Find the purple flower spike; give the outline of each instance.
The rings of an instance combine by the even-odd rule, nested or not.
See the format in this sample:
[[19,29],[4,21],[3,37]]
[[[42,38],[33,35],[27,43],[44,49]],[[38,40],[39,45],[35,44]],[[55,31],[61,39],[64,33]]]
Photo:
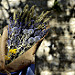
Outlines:
[[46,29],[46,25],[44,23],[44,29]]

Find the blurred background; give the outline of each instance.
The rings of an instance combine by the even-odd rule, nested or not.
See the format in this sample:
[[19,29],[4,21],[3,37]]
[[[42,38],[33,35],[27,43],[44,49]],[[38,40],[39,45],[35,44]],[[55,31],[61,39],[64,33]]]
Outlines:
[[2,34],[3,27],[9,24],[9,17],[14,15],[12,14],[17,10],[22,11],[20,10],[24,10],[23,9],[26,4],[28,4],[30,8],[32,5],[36,5],[37,6],[35,10],[40,14],[43,11],[51,11],[49,15],[47,16],[51,16],[49,23],[50,27],[49,33],[48,34],[44,40],[42,42],[36,53],[36,57],[35,70],[35,75],[75,75],[75,0],[0,0],[0,34]]

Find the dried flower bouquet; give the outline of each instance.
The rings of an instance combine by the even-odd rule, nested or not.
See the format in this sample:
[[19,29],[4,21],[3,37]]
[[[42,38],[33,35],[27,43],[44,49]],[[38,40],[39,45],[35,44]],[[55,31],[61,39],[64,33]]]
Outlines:
[[[14,72],[19,70],[23,68],[31,63],[32,63],[34,54],[38,45],[43,39],[46,35],[48,31],[48,24],[47,22],[49,21],[50,17],[45,16],[50,12],[48,10],[45,14],[44,11],[39,15],[36,13],[35,9],[35,5],[32,6],[30,10],[28,10],[28,5],[27,5],[23,8],[25,9],[21,12],[18,11],[14,13],[14,17],[12,17],[14,18],[10,17],[10,25],[7,26],[7,32],[8,30],[7,35],[8,33],[7,38],[8,36],[7,41],[8,42],[6,42],[8,50],[2,52],[5,52],[2,54],[5,54],[5,58],[2,58],[3,61],[5,65],[2,66],[5,66],[5,69],[10,72]],[[4,50],[6,49],[1,49]],[[1,53],[0,56],[1,58]]]

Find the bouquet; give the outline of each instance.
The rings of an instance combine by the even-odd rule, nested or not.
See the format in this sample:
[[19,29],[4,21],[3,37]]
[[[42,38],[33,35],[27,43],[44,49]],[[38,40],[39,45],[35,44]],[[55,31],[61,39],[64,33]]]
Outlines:
[[[35,7],[37,6],[33,5],[30,10],[28,9],[29,7],[27,4],[24,8],[24,10],[22,12],[18,11],[14,12],[14,16],[12,17],[10,17],[10,25],[8,25],[8,32],[7,47],[8,49],[5,56],[5,61],[6,69],[11,72],[16,71],[22,69],[26,62],[27,63],[24,58],[27,56],[29,56],[25,53],[33,51],[33,55],[35,53],[35,49],[36,49],[38,43],[43,40],[43,39],[47,33],[48,31],[48,27],[47,29],[48,25],[48,22],[50,18],[50,17],[45,16],[50,12],[48,11],[44,13],[44,10],[39,16],[35,10]],[[15,68],[13,71],[14,66]],[[12,67],[9,66],[13,65],[12,66]],[[19,66],[16,66],[17,65]]]

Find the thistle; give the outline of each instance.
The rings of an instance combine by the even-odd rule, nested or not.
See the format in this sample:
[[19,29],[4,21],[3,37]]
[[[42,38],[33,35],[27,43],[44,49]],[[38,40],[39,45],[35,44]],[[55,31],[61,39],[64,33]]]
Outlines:
[[[8,27],[8,40],[7,45],[8,43],[7,47],[8,45],[8,52],[6,56],[8,58],[6,61],[6,64],[10,63],[12,61],[17,58],[17,57],[21,55],[30,48],[36,43],[46,34],[48,30],[45,28],[48,26],[47,22],[49,21],[50,17],[47,18],[46,15],[50,12],[48,11],[44,13],[44,10],[39,16],[35,11],[35,7],[37,6],[33,5],[29,11],[28,7],[30,6],[27,5],[23,8],[25,9],[21,12],[17,11],[18,12],[14,12],[14,15],[13,17],[14,18],[10,17],[10,22],[11,23]],[[10,60],[7,60],[9,59],[10,57]]]

